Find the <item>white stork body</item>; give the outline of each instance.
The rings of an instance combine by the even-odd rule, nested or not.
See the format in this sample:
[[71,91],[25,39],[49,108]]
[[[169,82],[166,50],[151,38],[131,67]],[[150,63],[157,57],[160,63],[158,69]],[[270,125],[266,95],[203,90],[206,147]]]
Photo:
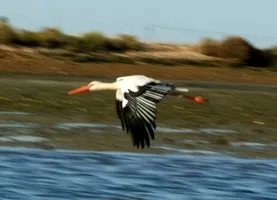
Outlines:
[[[88,91],[105,90],[116,90],[116,96],[115,101],[117,114],[121,122],[122,129],[131,134],[132,141],[134,146],[144,148],[146,144],[149,148],[150,144],[149,135],[154,140],[154,130],[156,127],[155,121],[156,119],[156,104],[160,102],[166,95],[172,92],[185,92],[189,91],[185,88],[177,88],[173,85],[168,83],[164,83],[160,81],[141,75],[133,75],[131,76],[120,77],[116,79],[116,82],[110,83],[105,83],[97,81],[93,81],[86,86],[82,87],[81,91],[90,90]],[[69,92],[71,94],[75,94],[80,92],[80,88]]]
[[156,127],[155,121],[156,119],[156,104],[161,100],[171,91],[175,89],[173,85],[161,82],[157,80],[141,75],[132,76],[122,77],[117,78],[117,82],[120,87],[116,93],[116,107],[118,116],[121,121],[122,127],[128,133],[130,132],[134,146],[144,148],[145,144],[149,147],[150,143],[149,135],[154,140],[154,130]]

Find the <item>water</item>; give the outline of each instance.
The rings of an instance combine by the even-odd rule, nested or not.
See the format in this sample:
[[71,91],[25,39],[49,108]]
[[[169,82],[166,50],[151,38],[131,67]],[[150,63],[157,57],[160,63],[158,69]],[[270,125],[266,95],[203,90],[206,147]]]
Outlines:
[[[179,129],[174,128],[162,127],[158,127],[155,129],[159,132],[168,133],[197,133],[216,134],[220,134],[237,133],[237,131],[233,130],[220,129],[210,128],[197,129],[195,130],[187,128],[177,128]],[[79,123],[70,122],[66,123],[61,123],[56,125],[56,128],[64,129],[83,128],[111,128],[114,130],[116,129],[121,131],[122,130],[121,126],[117,125],[108,124],[98,123]],[[0,122],[0,126],[1,128],[1,124]],[[5,126],[9,126],[7,125],[5,124]]]
[[0,115],[28,115],[31,113],[16,111],[0,111]]
[[[99,131],[110,132],[122,131],[118,124],[59,122],[47,125],[20,119],[22,120],[0,120],[0,129],[1,133],[0,142],[4,145],[10,142],[17,143],[16,147],[10,147],[4,146],[0,147],[0,199],[19,200],[39,200],[96,199],[113,200],[117,199],[158,200],[163,199],[167,200],[206,199],[217,200],[225,199],[277,199],[277,159],[245,159],[232,156],[235,155],[227,151],[215,152],[211,150],[189,149],[177,148],[173,146],[159,145],[154,145],[150,148],[166,150],[167,154],[137,154],[133,153],[85,151],[55,149],[47,150],[19,147],[25,143],[51,143],[53,138],[48,136],[54,134],[69,134],[71,130],[75,130],[79,133],[86,132],[94,133]],[[156,130],[161,133],[167,133],[196,134],[200,133],[209,134],[241,134],[233,130],[209,128],[190,129],[188,128],[160,127]],[[246,146],[250,148],[265,148],[268,144],[245,142],[240,142],[230,144],[235,147]],[[206,140],[180,140],[180,143],[196,144],[195,143],[208,144]],[[14,115],[24,116],[32,114],[19,112],[0,112],[1,116]],[[38,130],[41,132],[40,136],[31,135]],[[57,132],[53,132],[48,132],[48,128],[53,128]],[[277,144],[272,144],[274,148]]]
[[152,154],[119,153],[107,152],[78,151],[60,150],[44,150],[21,148],[2,147],[0,150],[0,193],[1,199],[18,200],[28,200],[32,199],[36,200],[85,199],[138,199],[153,200],[170,199],[174,200],[199,199],[221,200],[236,199],[252,200],[257,199],[276,199],[277,189],[277,160],[269,159],[241,159],[228,156],[207,155],[171,154],[156,155]]

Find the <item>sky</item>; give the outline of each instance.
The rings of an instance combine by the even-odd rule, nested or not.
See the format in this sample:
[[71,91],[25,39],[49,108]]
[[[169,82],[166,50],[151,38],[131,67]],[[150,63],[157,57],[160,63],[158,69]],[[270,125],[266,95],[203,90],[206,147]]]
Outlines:
[[43,27],[60,27],[65,33],[78,34],[90,31],[99,31],[109,35],[114,35],[120,33],[126,33],[136,35],[143,40],[150,41],[161,41],[189,43],[194,43],[205,37],[212,37],[216,39],[221,39],[229,35],[240,35],[246,38],[254,45],[260,47],[269,47],[277,44],[277,0],[138,0],[32,0],[0,0],[0,16],[4,16],[9,18],[11,24],[17,27],[32,30],[37,30]]

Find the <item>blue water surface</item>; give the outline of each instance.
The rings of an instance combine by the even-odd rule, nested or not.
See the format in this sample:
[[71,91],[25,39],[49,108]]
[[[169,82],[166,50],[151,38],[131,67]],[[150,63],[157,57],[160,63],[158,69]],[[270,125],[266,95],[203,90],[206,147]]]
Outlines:
[[164,199],[173,200],[200,199],[218,200],[239,199],[250,200],[261,199],[277,199],[277,160],[271,159],[250,159],[236,158],[229,156],[174,154],[146,154],[103,152],[65,150],[43,150],[26,148],[0,147],[0,199],[19,200],[51,200],[72,199],[76,200],[99,199],[129,199],[159,200]]

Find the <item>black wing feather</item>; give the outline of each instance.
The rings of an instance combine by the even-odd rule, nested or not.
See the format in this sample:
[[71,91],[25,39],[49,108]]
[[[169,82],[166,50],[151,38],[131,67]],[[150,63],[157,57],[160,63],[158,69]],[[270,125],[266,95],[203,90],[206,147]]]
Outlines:
[[154,129],[156,129],[156,123],[155,123],[157,111],[156,110],[156,104],[160,102],[170,91],[174,89],[173,85],[166,83],[161,83],[151,82],[146,85],[139,87],[138,92],[134,92],[130,90],[124,93],[124,98],[128,101],[127,105],[123,109],[121,100],[116,99],[116,105],[117,113],[122,125],[122,129],[131,134],[132,141],[134,146],[138,148],[144,148],[146,144],[149,148],[150,144],[150,137],[154,140],[155,136],[154,133]]
[[126,124],[124,121],[123,114],[122,101],[116,99],[115,101],[117,114],[121,122],[122,129],[124,132],[125,128],[125,124]]

